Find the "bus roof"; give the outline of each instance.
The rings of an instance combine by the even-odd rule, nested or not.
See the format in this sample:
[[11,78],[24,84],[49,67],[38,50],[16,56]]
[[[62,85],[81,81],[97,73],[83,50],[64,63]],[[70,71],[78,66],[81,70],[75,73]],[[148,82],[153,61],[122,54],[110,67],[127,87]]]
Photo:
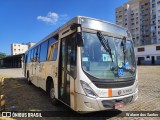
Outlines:
[[35,47],[47,40],[52,37],[59,33],[59,32],[72,24],[75,23],[81,24],[80,18],[81,19],[85,19],[101,22],[106,23],[110,25],[114,26],[125,31],[127,31],[127,29],[116,24],[106,21],[97,19],[84,16],[77,16],[73,18],[64,24],[53,32],[51,33],[43,39],[27,50],[26,52]]

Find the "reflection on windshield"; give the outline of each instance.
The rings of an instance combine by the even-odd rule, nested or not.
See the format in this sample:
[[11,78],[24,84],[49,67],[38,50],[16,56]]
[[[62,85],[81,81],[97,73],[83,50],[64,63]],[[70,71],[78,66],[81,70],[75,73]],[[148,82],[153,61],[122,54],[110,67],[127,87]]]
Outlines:
[[[96,77],[99,78],[107,78],[126,77],[132,77],[135,73],[135,61],[133,51],[132,42],[130,41],[126,41],[126,43],[125,58],[124,55],[123,46],[121,45],[122,41],[121,39],[117,39],[112,37],[104,36],[108,41],[111,49],[112,59],[113,57],[113,63],[110,54],[105,50],[96,34],[88,33],[84,33],[84,45],[82,48],[82,65],[83,69],[91,75]],[[124,61],[124,57],[125,59],[125,64]]]

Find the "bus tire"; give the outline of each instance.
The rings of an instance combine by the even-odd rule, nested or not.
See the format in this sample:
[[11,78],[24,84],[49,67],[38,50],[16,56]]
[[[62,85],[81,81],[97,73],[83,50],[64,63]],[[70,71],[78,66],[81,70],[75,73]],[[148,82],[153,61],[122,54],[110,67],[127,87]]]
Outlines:
[[32,84],[29,77],[29,70],[27,73],[27,82],[30,86]]
[[56,98],[55,97],[55,91],[53,85],[53,83],[50,84],[49,95],[52,105],[57,105],[58,102]]

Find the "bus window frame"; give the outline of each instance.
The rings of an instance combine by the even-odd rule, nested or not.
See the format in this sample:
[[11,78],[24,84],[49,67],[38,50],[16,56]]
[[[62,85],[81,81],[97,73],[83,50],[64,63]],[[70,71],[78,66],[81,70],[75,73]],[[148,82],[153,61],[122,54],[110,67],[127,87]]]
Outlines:
[[[43,62],[47,61],[48,51],[49,39],[46,40],[40,44],[40,50],[39,54],[40,54],[39,58],[39,62]],[[41,51],[42,53],[41,49],[42,51],[42,46],[46,41],[47,43],[47,51],[45,56],[45,60],[40,61],[42,60],[40,59],[41,57]]]
[[[57,61],[58,52],[59,48],[58,44],[60,43],[57,41],[53,42],[55,43],[50,44],[49,48],[48,49],[47,61],[52,61]],[[55,49],[51,47],[55,45],[56,43],[57,45],[57,52],[56,59],[54,60],[53,59],[53,55],[54,53],[53,49]],[[51,53],[48,52],[51,51]]]

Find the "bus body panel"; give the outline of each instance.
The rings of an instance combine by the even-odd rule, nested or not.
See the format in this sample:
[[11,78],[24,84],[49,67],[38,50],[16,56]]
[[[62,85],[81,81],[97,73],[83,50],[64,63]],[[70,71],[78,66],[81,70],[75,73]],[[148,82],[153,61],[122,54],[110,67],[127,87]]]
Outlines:
[[[92,98],[82,94],[77,94],[77,99],[76,104],[77,102],[77,107],[76,111],[81,112],[89,112],[98,111],[111,109],[115,109],[115,104],[116,104],[115,100],[121,100],[125,99],[124,100],[129,97],[131,97],[131,101],[130,101],[125,104],[126,105],[130,104],[137,100],[138,96],[138,89],[137,91],[129,95],[117,97],[105,98]],[[101,101],[108,101],[105,104]]]
[[76,96],[75,89],[75,81],[71,76],[70,81],[70,106],[74,111],[75,109],[75,100]]
[[[138,85],[138,81],[136,80],[132,86],[125,87],[119,88],[97,88],[92,82],[89,84],[92,89],[93,87],[93,89],[98,96],[98,97],[103,98],[112,97],[116,97],[123,96],[134,93],[137,89]],[[112,92],[111,97],[109,91],[111,90]]]

